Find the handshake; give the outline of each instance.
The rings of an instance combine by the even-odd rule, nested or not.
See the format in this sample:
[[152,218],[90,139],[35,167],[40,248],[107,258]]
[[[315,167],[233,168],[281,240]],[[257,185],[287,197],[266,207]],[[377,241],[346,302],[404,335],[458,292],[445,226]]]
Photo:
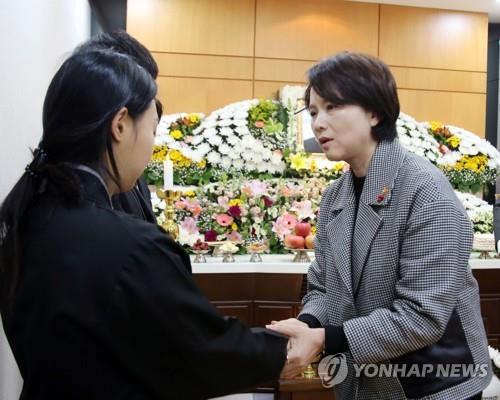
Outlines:
[[280,321],[273,321],[265,327],[289,337],[287,348],[287,359],[284,367],[281,373],[280,377],[286,379],[291,379],[302,373],[312,361],[316,358],[318,354],[323,352],[325,341],[325,328],[311,328],[305,323],[294,318]]

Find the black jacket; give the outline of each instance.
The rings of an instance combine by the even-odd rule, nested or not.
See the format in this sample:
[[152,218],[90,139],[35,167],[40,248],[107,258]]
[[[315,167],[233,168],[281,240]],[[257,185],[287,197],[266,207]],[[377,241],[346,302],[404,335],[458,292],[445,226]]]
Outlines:
[[118,399],[201,399],[237,391],[264,381],[277,378],[285,360],[286,339],[267,330],[252,331],[237,320],[222,317],[198,289],[191,276],[189,256],[160,228],[112,209],[107,193],[96,177],[81,171],[80,176],[86,191],[86,199],[80,207],[66,207],[49,194],[42,195],[27,216],[27,227],[22,246],[21,274],[13,305],[13,312],[2,316],[6,333],[24,380],[21,399],[107,400]]
[[152,223],[156,223],[156,219],[153,212],[151,201],[150,192],[144,177],[141,177],[137,182],[133,189],[127,192],[118,194],[112,197],[112,202],[114,210],[119,210],[135,216]]

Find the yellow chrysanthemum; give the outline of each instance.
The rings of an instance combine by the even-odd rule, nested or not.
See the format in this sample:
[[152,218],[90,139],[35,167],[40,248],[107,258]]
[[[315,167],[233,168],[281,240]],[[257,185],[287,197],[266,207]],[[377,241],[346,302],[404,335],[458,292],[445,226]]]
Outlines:
[[229,201],[229,206],[240,206],[242,203],[241,199],[233,199]]
[[309,166],[310,171],[314,172],[315,171],[317,170],[317,164],[316,160],[312,159]]
[[231,226],[231,227],[233,231],[237,231],[238,229],[238,228],[237,224],[233,222]]
[[337,162],[333,165],[333,168],[335,172],[339,172],[343,171],[343,170],[345,166],[345,162],[341,161]]
[[172,161],[177,161],[181,160],[183,156],[182,155],[179,150],[172,150],[169,152],[169,156]]
[[179,130],[174,130],[170,132],[170,136],[177,140],[181,139],[183,137],[183,133]]
[[316,233],[316,229],[317,231],[316,226],[312,226],[311,228],[311,232],[314,236]]
[[190,122],[193,123],[193,124],[198,122],[199,120],[199,116],[196,114],[190,114],[188,117]]
[[443,127],[443,124],[441,122],[437,121],[431,121],[429,123],[431,130],[435,131]]
[[188,191],[184,192],[184,195],[187,197],[194,198],[196,195],[197,194],[193,191]]
[[201,160],[201,161],[197,163],[197,167],[201,169],[204,169],[206,166],[206,160]]
[[307,158],[300,154],[292,154],[294,155],[290,155],[290,160],[292,168],[296,170],[307,169]]
[[452,135],[446,140],[449,145],[452,149],[455,149],[459,147],[460,143],[460,139],[458,136],[454,135]]
[[157,162],[161,162],[165,161],[167,153],[167,151],[166,146],[159,146],[155,145],[153,149],[152,160],[153,161]]

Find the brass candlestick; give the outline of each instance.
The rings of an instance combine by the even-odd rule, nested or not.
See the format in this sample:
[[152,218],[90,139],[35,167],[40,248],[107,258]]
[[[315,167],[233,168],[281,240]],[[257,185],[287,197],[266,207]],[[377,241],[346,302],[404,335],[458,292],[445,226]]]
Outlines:
[[179,228],[175,221],[175,215],[174,202],[180,199],[181,191],[177,190],[167,190],[157,189],[157,194],[159,198],[165,200],[166,206],[164,212],[165,217],[165,221],[162,225],[163,229],[175,240],[177,239],[179,232]]

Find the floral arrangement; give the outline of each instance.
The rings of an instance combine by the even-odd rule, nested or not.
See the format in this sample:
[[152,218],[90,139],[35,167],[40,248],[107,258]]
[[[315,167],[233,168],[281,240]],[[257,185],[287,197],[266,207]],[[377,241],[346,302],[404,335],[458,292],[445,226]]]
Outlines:
[[[276,179],[267,180],[251,179],[212,183],[202,186],[195,192],[187,194],[175,203],[176,219],[179,226],[178,242],[187,247],[192,246],[200,237],[206,241],[216,241],[227,240],[246,243],[265,242],[272,253],[282,253],[284,249],[284,237],[293,232],[296,222],[306,221],[310,222],[314,233],[317,212],[322,192],[327,185],[327,180],[314,178],[308,180]],[[157,215],[165,208],[165,203],[153,195],[153,207]],[[244,245],[239,252],[245,250]],[[158,221],[162,222],[163,216]]]
[[207,168],[207,164],[200,153],[194,150],[191,145],[194,130],[199,127],[204,114],[192,113],[190,114],[176,114],[173,118],[168,116],[161,119],[156,132],[155,141],[152,158],[145,171],[146,178],[149,183],[158,186],[163,183],[163,163],[168,156],[174,164],[175,181],[179,184],[184,185],[196,185],[212,177],[213,172]]
[[496,349],[488,345],[489,355],[492,362],[493,371],[496,376],[500,376],[500,352]]
[[493,206],[485,201],[472,194],[455,191],[457,196],[463,205],[473,225],[474,231],[476,233],[493,233]]
[[426,158],[430,161],[435,164],[441,156],[438,143],[422,124],[418,122],[408,115],[401,112],[396,122],[396,125],[399,139],[402,145],[406,147],[409,151]]
[[454,187],[459,190],[465,192],[478,192],[483,184],[493,184],[500,172],[500,153],[487,141],[463,129],[452,126],[446,126],[439,122],[431,122],[425,124],[430,134],[432,134],[439,144],[442,155],[438,160],[438,165],[443,171]]

